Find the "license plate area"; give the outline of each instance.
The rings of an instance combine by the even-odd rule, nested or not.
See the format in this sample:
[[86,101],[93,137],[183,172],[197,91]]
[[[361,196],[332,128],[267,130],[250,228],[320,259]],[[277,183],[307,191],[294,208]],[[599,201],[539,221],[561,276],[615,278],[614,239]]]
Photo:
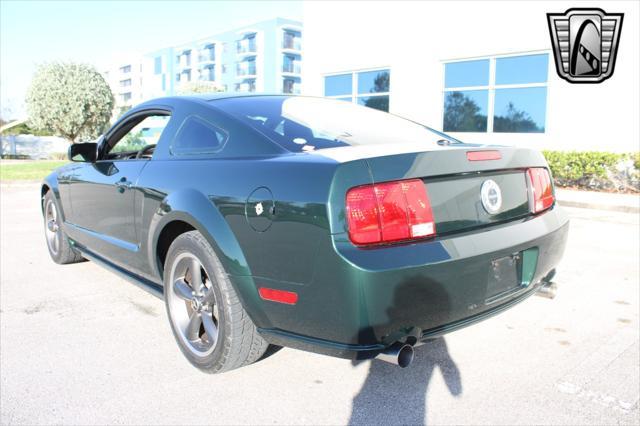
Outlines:
[[521,253],[516,253],[509,256],[495,259],[491,262],[488,274],[486,298],[486,302],[490,304],[493,300],[518,289],[521,285],[518,275],[518,264],[521,257]]
[[538,247],[533,247],[510,255],[493,260],[490,264],[488,275],[486,297],[485,304],[491,304],[511,294],[527,287],[530,285],[534,277],[537,265],[538,255]]

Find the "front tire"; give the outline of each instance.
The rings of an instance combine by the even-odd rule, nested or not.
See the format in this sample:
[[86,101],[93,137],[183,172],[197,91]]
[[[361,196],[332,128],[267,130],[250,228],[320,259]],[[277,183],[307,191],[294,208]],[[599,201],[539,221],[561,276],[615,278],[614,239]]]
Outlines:
[[67,264],[79,262],[83,260],[82,256],[72,248],[66,235],[62,229],[62,222],[60,214],[52,192],[48,191],[43,198],[43,206],[44,228],[48,251],[53,261],[59,264]]
[[206,373],[220,373],[253,363],[263,355],[268,346],[267,342],[260,336],[240,301],[213,249],[203,236],[197,231],[190,231],[177,237],[169,248],[164,267],[164,299],[172,331],[180,349],[191,364]]

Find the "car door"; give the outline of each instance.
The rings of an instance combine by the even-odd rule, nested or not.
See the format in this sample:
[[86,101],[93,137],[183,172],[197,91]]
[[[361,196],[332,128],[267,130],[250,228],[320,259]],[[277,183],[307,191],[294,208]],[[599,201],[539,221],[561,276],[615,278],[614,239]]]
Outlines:
[[95,253],[117,264],[128,265],[138,255],[139,241],[136,235],[134,209],[135,197],[141,196],[140,191],[136,184],[140,175],[152,157],[154,148],[169,120],[168,112],[153,110],[137,113],[120,123],[113,129],[108,132],[98,150],[98,159],[93,163],[84,163],[71,173],[69,189],[72,205],[71,226],[75,228],[74,234],[79,242]]

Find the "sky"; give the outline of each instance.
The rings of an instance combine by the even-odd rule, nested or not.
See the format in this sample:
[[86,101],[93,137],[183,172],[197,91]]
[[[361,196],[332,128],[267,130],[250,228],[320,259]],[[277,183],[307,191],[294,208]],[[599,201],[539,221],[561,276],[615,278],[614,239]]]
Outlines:
[[24,96],[38,64],[58,60],[90,63],[102,69],[113,58],[125,54],[143,53],[164,47],[178,44],[275,17],[281,17],[302,20],[302,1],[167,1],[157,0],[135,1],[54,1],[0,0],[0,116],[5,119],[24,116]]

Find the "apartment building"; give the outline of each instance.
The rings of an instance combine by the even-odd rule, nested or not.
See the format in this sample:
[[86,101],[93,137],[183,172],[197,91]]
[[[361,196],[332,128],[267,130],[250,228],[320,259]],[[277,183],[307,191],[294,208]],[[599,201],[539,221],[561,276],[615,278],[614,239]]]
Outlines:
[[[365,7],[359,2],[304,2],[303,11],[305,37],[304,94],[331,97],[391,112],[444,131],[464,141],[485,144],[513,145],[538,149],[633,151],[638,150],[640,105],[638,100],[640,67],[639,3],[614,1],[596,5],[609,13],[625,13],[613,77],[599,84],[571,84],[557,75],[547,21],[547,13],[563,13],[577,4],[570,2],[502,2],[433,2],[376,3],[376,7]],[[331,30],[327,32],[327,22],[331,22]]]
[[[180,94],[187,83],[200,81],[215,83],[222,91],[237,92],[300,93],[302,62],[302,22],[283,18],[275,18],[244,27],[150,52],[139,58],[137,63],[120,64],[105,73],[115,95],[117,108],[126,108],[150,98]],[[128,82],[128,72],[134,74],[135,78]]]
[[120,58],[113,62],[115,65],[102,72],[105,79],[110,86],[114,95],[116,108],[115,112],[118,116],[120,111],[128,109],[141,102],[145,99],[143,87],[145,68],[143,59],[135,56]]

